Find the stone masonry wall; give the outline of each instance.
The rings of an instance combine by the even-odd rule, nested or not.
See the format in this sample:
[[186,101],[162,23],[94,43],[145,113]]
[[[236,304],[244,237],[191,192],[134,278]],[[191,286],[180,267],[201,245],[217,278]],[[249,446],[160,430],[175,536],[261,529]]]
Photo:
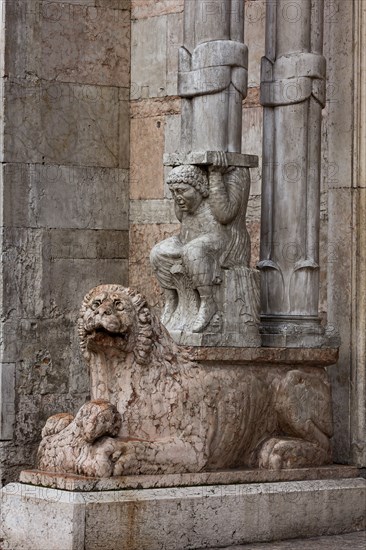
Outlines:
[[130,20],[129,2],[124,0],[69,0],[63,1],[1,0],[2,25],[5,36],[5,56],[3,43],[1,80],[4,116],[2,128],[1,173],[1,309],[2,354],[0,369],[0,481],[14,480],[19,469],[34,465],[35,452],[42,425],[49,415],[63,411],[75,412],[88,396],[88,375],[79,353],[76,324],[80,303],[85,292],[100,282],[128,283],[128,215]]

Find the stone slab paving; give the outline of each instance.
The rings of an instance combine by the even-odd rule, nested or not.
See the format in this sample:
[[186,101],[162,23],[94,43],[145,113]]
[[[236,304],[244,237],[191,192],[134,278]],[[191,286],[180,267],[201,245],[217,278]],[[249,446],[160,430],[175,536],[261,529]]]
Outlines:
[[364,531],[343,535],[320,537],[305,539],[300,539],[276,542],[254,544],[250,543],[245,545],[235,546],[224,548],[221,550],[306,550],[366,550],[366,531]]

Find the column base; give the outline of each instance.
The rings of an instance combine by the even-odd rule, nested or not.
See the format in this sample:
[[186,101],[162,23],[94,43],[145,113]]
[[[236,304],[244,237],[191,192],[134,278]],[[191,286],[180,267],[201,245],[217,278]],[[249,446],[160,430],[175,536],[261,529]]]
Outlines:
[[320,324],[320,319],[316,317],[268,315],[261,315],[260,331],[262,342],[262,346],[268,347],[312,348],[338,348],[340,345],[340,339],[339,334],[335,327],[331,325],[324,326]]

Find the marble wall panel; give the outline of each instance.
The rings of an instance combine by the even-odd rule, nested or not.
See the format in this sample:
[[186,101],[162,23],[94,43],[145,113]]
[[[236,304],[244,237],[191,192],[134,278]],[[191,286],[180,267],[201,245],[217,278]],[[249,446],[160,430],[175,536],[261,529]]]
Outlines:
[[130,13],[128,9],[123,9],[123,3],[104,0],[97,2],[93,0],[73,0],[52,2],[13,0],[8,4],[6,15],[8,26],[12,29],[11,39],[6,50],[6,71],[10,78],[27,78],[31,76],[40,79],[110,86],[129,86],[130,40]]
[[[114,168],[119,166],[119,93],[118,88],[38,81],[34,82],[15,81],[6,83],[5,90],[6,103],[5,112],[6,123],[3,162],[21,162],[82,165]],[[124,123],[128,128],[128,109],[124,114]]]
[[245,42],[248,46],[249,50],[248,83],[248,87],[257,87],[260,83],[260,68],[261,58],[264,54],[265,49],[264,45],[265,39],[265,27],[266,7],[268,3],[266,0],[246,0],[245,5],[245,21],[244,38]]
[[163,198],[164,194],[164,171],[162,161],[164,150],[165,117],[160,117],[138,118],[131,120],[131,154],[130,177],[130,199],[156,199]]
[[150,0],[131,0],[131,9],[132,19],[139,19],[155,17],[172,13],[183,12],[184,6],[184,0],[156,0],[153,2]]
[[[352,356],[351,352],[352,332],[352,200],[352,194],[346,189],[331,189],[328,193],[329,228],[328,247],[331,242],[331,249],[327,259],[328,293],[327,315],[328,323],[336,328],[341,337],[341,344],[339,360],[336,366],[329,370],[332,382],[334,425],[335,432],[334,441],[335,460],[340,463],[350,461],[350,384]],[[341,212],[341,216],[335,214]]]
[[150,305],[159,311],[163,305],[161,290],[152,270],[149,258],[150,252],[153,246],[160,241],[169,237],[179,232],[179,224],[155,224],[131,225],[130,234],[130,249],[129,272],[129,285],[133,288],[137,288],[144,293]]
[[[131,99],[136,99],[154,97],[162,97],[166,95],[167,36],[167,16],[162,16],[149,19],[140,19],[132,21],[131,34]],[[140,40],[143,35],[144,39]]]
[[167,44],[166,91],[167,95],[172,96],[178,95],[177,83],[178,61],[178,53],[179,49],[183,43],[183,13],[178,13],[167,16]]
[[250,170],[251,180],[251,195],[260,195],[261,191],[262,155],[263,113],[262,106],[256,107],[247,107],[243,109],[242,116],[243,125],[242,142],[242,153],[257,155],[259,158],[258,168],[254,168]]
[[7,206],[3,213],[3,224],[8,227],[59,228],[92,229],[109,229],[128,230],[128,192],[129,174],[128,170],[90,167],[55,165],[9,163],[2,166],[4,172],[3,187],[3,201]]

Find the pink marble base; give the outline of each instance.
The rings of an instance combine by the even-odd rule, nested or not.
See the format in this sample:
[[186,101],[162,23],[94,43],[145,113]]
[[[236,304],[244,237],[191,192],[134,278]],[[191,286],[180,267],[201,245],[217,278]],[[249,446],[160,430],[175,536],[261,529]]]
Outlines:
[[94,491],[106,491],[126,489],[144,489],[178,487],[214,485],[246,484],[257,483],[293,481],[337,479],[356,478],[359,474],[358,467],[334,465],[315,468],[289,469],[280,471],[251,469],[180,474],[123,476],[103,479],[66,474],[60,474],[31,470],[22,471],[20,475],[20,483],[41,486],[70,491],[79,491],[83,492]]

